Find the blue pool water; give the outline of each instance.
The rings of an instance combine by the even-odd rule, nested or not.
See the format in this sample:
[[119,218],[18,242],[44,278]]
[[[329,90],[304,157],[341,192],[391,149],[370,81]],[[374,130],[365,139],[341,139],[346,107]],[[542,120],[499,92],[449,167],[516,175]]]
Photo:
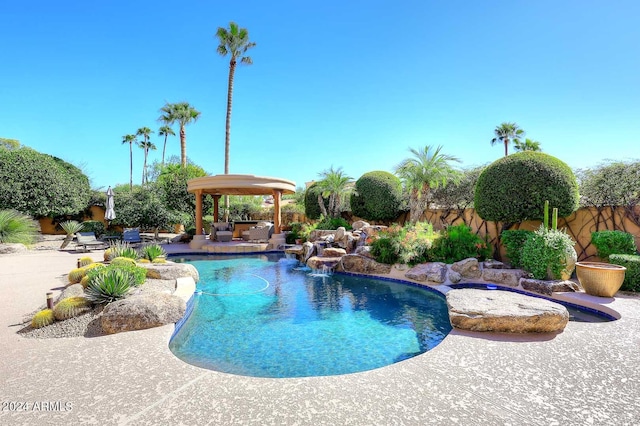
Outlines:
[[257,377],[299,377],[343,374],[374,369],[418,355],[435,347],[451,330],[445,299],[440,293],[407,285],[380,280],[343,275],[312,276],[307,268],[300,268],[297,261],[284,259],[279,254],[235,257],[193,258],[183,260],[195,265],[200,274],[192,313],[170,342],[170,348],[176,356],[188,363],[217,371]]

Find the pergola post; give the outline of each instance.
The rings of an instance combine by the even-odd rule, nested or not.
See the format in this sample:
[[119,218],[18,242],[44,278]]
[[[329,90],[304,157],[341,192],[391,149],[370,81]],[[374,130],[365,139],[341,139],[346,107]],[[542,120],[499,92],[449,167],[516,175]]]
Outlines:
[[216,224],[219,220],[219,215],[218,211],[219,207],[219,201],[221,197],[221,195],[213,195],[214,204],[213,209],[214,224],[215,222]]
[[281,234],[281,209],[280,204],[282,192],[281,190],[273,189],[274,207],[274,234]]
[[202,197],[203,191],[198,189],[195,193],[195,199],[196,203],[195,208],[195,222],[196,234],[201,234],[203,227],[203,206]]

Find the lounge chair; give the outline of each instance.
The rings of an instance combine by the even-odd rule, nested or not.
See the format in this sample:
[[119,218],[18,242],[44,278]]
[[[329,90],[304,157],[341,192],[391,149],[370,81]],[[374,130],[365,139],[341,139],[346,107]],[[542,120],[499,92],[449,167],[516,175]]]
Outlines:
[[96,236],[95,236],[94,232],[77,232],[76,235],[77,242],[76,243],[76,251],[78,247],[83,247],[83,251],[87,251],[91,248],[106,248],[107,244],[103,241],[97,240]]
[[274,228],[272,223],[268,222],[257,222],[259,223],[252,227],[247,231],[243,232],[243,239],[253,241],[268,241],[271,237],[273,233]]
[[129,243],[130,245],[134,245],[142,243],[142,241],[139,230],[138,228],[125,228],[123,232],[122,238],[123,242]]
[[214,222],[211,227],[211,233],[210,240],[214,240],[220,242],[230,242],[233,238],[232,224],[225,222]]

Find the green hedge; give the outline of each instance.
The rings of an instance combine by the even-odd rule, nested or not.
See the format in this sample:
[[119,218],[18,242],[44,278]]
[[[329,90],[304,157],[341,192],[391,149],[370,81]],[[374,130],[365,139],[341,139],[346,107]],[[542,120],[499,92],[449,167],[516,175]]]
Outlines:
[[355,182],[355,191],[352,193],[350,201],[352,213],[357,216],[367,220],[380,221],[387,221],[396,219],[398,215],[402,200],[402,189],[400,179],[391,173],[383,171],[373,171],[364,174]]
[[640,256],[636,255],[616,254],[611,254],[609,257],[610,263],[626,267],[625,278],[621,290],[631,291],[636,292],[640,291]]
[[502,232],[501,237],[501,241],[506,250],[506,255],[509,259],[512,267],[517,268],[522,267],[522,251],[527,240],[533,233],[533,231],[525,230],[507,230]]
[[608,231],[596,231],[591,234],[591,241],[597,249],[597,256],[607,261],[612,254],[626,254],[633,255],[637,253],[637,249],[635,243],[633,235],[629,233],[615,230],[611,231],[607,230]]
[[509,223],[517,223],[527,220],[543,220],[543,208],[545,200],[549,201],[551,207],[557,207],[559,218],[568,216],[577,209],[579,200],[578,187],[575,176],[567,164],[556,158],[544,153],[527,151],[513,154],[496,161],[488,166],[479,176],[475,191],[474,203],[477,214],[484,220]]

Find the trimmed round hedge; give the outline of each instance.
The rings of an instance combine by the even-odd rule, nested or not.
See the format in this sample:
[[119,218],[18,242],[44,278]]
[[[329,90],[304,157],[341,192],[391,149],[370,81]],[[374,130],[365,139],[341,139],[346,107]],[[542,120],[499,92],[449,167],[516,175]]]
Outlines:
[[352,193],[350,201],[352,213],[356,216],[369,220],[383,221],[396,219],[398,215],[402,199],[402,189],[400,179],[391,173],[384,171],[373,171],[364,174],[355,182],[355,191]]
[[544,201],[549,199],[550,207],[557,207],[559,218],[568,216],[577,209],[579,200],[578,187],[575,176],[569,166],[560,160],[550,155],[539,152],[524,151],[507,156],[498,160],[486,167],[479,177],[476,185],[474,202],[476,211],[483,220],[511,223],[516,223],[528,220],[543,220]]
[[[305,192],[304,203],[305,210],[305,214],[307,218],[315,220],[320,218],[321,214],[320,207],[318,203],[318,196],[319,190],[316,183],[314,183],[309,186]],[[328,199],[324,199],[325,208],[328,208]]]

